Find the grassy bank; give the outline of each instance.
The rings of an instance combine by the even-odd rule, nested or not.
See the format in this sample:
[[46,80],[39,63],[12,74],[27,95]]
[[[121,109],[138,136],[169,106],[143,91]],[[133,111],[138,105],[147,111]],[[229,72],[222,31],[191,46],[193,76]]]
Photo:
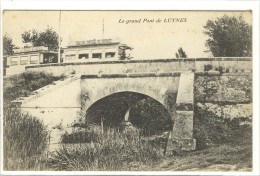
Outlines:
[[3,80],[3,93],[4,105],[8,105],[10,101],[11,101],[19,97],[27,96],[33,91],[52,83],[54,81],[64,78],[64,75],[58,76],[53,76],[53,75],[49,73],[41,72],[28,71],[20,74],[14,75],[13,75],[9,77],[5,77]]
[[[215,134],[220,136],[224,135],[226,138],[221,137],[214,141],[216,136],[212,134],[213,130],[204,132],[208,134],[207,139],[202,138],[200,142],[208,142],[210,139],[216,143],[204,144],[202,148],[198,147],[195,151],[185,152],[178,153],[172,157],[164,157],[162,148],[157,144],[145,142],[139,136],[140,133],[136,131],[128,132],[122,132],[112,129],[102,132],[99,126],[79,132],[64,135],[65,139],[66,145],[53,155],[49,166],[55,170],[65,170],[69,171],[74,170],[100,171],[104,170],[119,171],[131,171],[135,170],[142,171],[252,171],[252,137],[251,128],[243,126],[237,124],[238,123],[227,121],[231,130],[237,129],[232,132],[232,136],[224,134]],[[81,138],[83,143],[75,144],[70,144],[70,141],[80,141],[79,138]],[[237,130],[241,130],[241,133],[235,134]],[[211,127],[215,125],[210,123]],[[222,143],[220,139],[224,139]],[[233,139],[229,140],[231,136]]]
[[27,96],[33,91],[49,84],[63,77],[56,77],[51,74],[46,73],[42,72],[24,72],[24,73],[4,78],[4,89],[3,93],[4,103],[3,125],[4,133],[3,143],[4,159],[4,170],[45,170],[47,166],[46,164],[47,162],[45,157],[44,152],[47,146],[48,132],[46,126],[38,119],[27,114],[22,113],[20,110],[11,106],[10,101],[22,96]]
[[108,129],[104,132],[102,132],[100,127],[98,131],[96,127],[95,129],[96,135],[94,140],[100,139],[95,142],[91,142],[87,144],[79,145],[65,145],[58,151],[54,153],[50,161],[50,167],[56,170],[62,170],[71,171],[69,170],[79,171],[83,170],[94,171],[109,170],[113,171],[142,170],[142,167],[146,165],[153,166],[162,160],[163,157],[159,147],[150,144],[150,143],[143,141],[139,135],[139,132],[129,131],[121,132],[117,130],[113,129]]
[[252,171],[252,145],[247,143],[247,144],[236,146],[229,144],[224,144],[210,147],[206,149],[193,151],[192,152],[182,153],[182,155],[176,156],[173,158],[166,158],[161,164],[154,168],[151,168],[151,170],[170,171],[223,171],[221,172],[230,171]]

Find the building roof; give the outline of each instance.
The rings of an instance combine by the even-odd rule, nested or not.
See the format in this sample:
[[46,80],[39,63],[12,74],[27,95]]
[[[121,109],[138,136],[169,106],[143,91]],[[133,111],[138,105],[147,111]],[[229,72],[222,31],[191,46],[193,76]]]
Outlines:
[[48,47],[43,46],[40,46],[36,47],[29,47],[25,48],[13,49],[13,51],[15,54],[18,53],[35,52],[33,51],[48,51]]
[[48,50],[48,47],[40,46],[39,47],[35,47],[21,48],[12,50],[14,51],[14,53],[13,55],[30,54],[33,53],[52,53],[56,54],[55,53],[57,54],[57,52],[51,51]]
[[93,46],[108,45],[119,44],[120,42],[120,40],[118,39],[97,39],[99,40],[94,39],[93,40],[81,41],[73,41],[69,42],[68,47],[68,48],[75,47],[89,47]]

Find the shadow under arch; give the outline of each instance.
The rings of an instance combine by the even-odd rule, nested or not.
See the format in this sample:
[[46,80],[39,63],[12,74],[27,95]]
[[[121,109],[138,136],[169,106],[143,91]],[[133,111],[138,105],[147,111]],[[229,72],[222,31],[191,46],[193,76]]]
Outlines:
[[163,132],[172,130],[172,119],[168,111],[165,106],[158,101],[151,97],[147,95],[136,92],[124,91],[111,94],[100,99],[95,102],[87,109],[85,118],[85,122],[88,124],[94,123],[99,124],[103,123],[104,127],[111,128],[118,128],[123,122],[127,121],[131,122],[133,126],[138,128],[142,130],[144,134],[155,134]]

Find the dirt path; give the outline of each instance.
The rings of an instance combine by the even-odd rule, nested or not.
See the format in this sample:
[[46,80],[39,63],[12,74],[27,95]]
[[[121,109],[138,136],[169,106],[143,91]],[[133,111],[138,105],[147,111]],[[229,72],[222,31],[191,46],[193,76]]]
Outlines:
[[225,145],[217,146],[202,150],[184,153],[171,157],[165,157],[160,164],[151,169],[154,171],[225,171],[234,171],[247,172],[252,171],[252,146],[250,145],[235,146]]
[[251,172],[252,170],[252,168],[242,166],[239,164],[214,164],[207,166],[202,167],[204,166],[203,165],[199,166],[195,166],[191,164],[193,163],[187,164],[188,163],[183,163],[183,165],[179,162],[177,162],[172,159],[166,159],[163,163],[158,166],[159,167],[154,168],[154,170],[163,171],[200,171],[219,172]]

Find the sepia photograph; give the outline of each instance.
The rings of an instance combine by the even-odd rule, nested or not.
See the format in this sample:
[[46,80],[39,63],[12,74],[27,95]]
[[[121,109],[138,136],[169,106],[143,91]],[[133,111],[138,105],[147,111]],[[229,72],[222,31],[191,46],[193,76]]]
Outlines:
[[253,26],[252,10],[209,10],[205,11],[193,10],[122,10],[118,11],[112,10],[3,10],[2,15],[3,22],[2,31],[2,117],[2,171],[141,171],[202,172],[238,172],[249,173],[253,171],[253,42],[252,32]]

